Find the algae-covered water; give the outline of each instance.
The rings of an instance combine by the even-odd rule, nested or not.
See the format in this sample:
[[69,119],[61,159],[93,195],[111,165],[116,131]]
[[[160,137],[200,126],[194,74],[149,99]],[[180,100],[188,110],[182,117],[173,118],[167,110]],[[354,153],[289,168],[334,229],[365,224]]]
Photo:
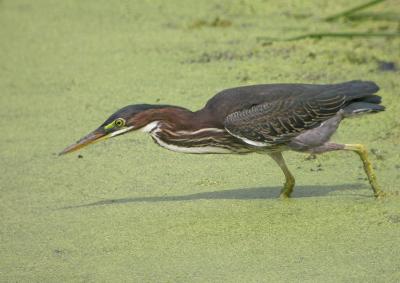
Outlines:
[[[128,104],[143,103],[177,104],[195,110],[217,91],[240,85],[283,82],[330,83],[356,79],[373,80],[382,87],[380,93],[387,108],[384,113],[344,121],[333,140],[340,142],[367,144],[381,186],[387,191],[400,192],[400,37],[369,37],[308,39],[289,41],[270,40],[320,32],[400,33],[400,6],[397,1],[387,1],[360,12],[353,19],[327,22],[322,19],[350,8],[348,1],[100,1],[0,0],[0,278],[1,282],[363,282],[400,282],[400,198],[391,196],[381,200],[374,200],[357,155],[346,152],[336,152],[310,159],[305,155],[289,152],[284,155],[296,178],[297,186],[291,201],[277,200],[283,180],[282,172],[269,157],[257,154],[242,156],[218,155],[184,155],[159,148],[144,133],[130,134],[94,145],[80,152],[61,157],[56,156],[60,150],[95,128],[117,109]],[[355,6],[367,1],[357,0],[350,3]]]

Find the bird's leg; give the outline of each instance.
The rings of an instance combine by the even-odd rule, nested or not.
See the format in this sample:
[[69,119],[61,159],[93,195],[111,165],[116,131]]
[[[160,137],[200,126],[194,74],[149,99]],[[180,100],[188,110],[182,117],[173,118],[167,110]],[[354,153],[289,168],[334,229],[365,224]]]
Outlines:
[[364,170],[367,176],[375,197],[383,197],[385,194],[380,188],[377,182],[377,179],[375,174],[371,163],[368,157],[367,151],[364,145],[360,144],[345,144],[325,143],[324,145],[314,148],[309,152],[317,154],[337,150],[347,150],[356,152],[360,157],[362,161],[364,166]]
[[368,153],[364,145],[360,144],[345,144],[343,149],[356,152],[360,157],[362,161],[364,166],[364,170],[367,176],[375,197],[382,197],[386,194],[381,190],[379,185],[378,185],[376,176],[373,169],[372,165],[369,159],[368,158]]
[[295,179],[289,170],[286,164],[281,152],[272,152],[274,153],[269,153],[269,154],[273,160],[277,163],[282,170],[285,176],[285,182],[284,186],[281,191],[280,196],[282,198],[289,198],[293,190],[295,183]]

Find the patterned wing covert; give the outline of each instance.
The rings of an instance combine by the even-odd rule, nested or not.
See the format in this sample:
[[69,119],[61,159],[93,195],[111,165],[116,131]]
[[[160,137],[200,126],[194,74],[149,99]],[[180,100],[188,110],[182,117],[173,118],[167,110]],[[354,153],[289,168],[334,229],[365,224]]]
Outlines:
[[228,132],[250,144],[257,145],[270,146],[283,145],[287,143],[293,138],[305,131],[319,126],[323,122],[332,117],[346,104],[346,96],[342,94],[333,95],[309,96],[303,95],[287,99],[277,100],[273,102],[257,105],[251,108],[235,112],[227,116],[224,122],[224,125]]

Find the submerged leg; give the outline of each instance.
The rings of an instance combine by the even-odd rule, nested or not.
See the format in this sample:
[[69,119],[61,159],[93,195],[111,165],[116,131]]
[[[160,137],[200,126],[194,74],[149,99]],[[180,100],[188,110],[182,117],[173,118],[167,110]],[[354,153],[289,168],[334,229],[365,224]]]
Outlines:
[[385,195],[385,194],[380,188],[380,187],[377,182],[376,176],[373,169],[372,165],[369,159],[368,158],[368,154],[366,149],[364,145],[360,144],[345,144],[343,149],[356,152],[358,154],[362,161],[364,166],[364,170],[367,176],[375,197],[381,197]]
[[273,160],[274,159],[279,166],[282,170],[285,176],[285,182],[284,186],[281,191],[280,196],[282,198],[289,198],[293,190],[293,188],[295,184],[295,180],[293,176],[289,170],[285,162],[281,152],[275,152],[273,153],[269,153],[269,154]]
[[314,153],[318,154],[330,151],[339,150],[347,150],[356,152],[360,157],[362,161],[364,166],[364,170],[367,176],[375,197],[381,197],[385,195],[385,194],[380,188],[377,182],[376,176],[373,169],[371,162],[368,158],[368,154],[366,149],[364,145],[360,144],[343,144],[327,143],[323,145],[312,149],[310,153]]

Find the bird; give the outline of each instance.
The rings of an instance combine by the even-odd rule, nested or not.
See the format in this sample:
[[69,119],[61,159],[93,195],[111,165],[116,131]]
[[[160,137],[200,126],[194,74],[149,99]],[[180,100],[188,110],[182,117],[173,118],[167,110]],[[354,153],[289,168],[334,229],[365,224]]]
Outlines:
[[291,197],[295,184],[295,178],[287,166],[282,153],[289,150],[310,154],[318,154],[343,150],[357,153],[363,164],[364,170],[375,197],[381,197],[386,195],[379,185],[366,148],[363,144],[342,144],[330,142],[331,137],[336,131],[341,121],[347,118],[384,111],[385,107],[381,105],[382,97],[374,93],[379,91],[377,84],[371,81],[354,80],[335,84],[305,84],[297,83],[263,84],[243,86],[222,90],[206,102],[202,109],[195,111],[179,106],[154,104],[137,104],[125,106],[114,113],[97,128],[59,153],[61,155],[75,151],[93,143],[139,130],[149,134],[157,145],[176,152],[196,154],[236,154],[263,153],[269,155],[283,171],[285,181],[279,195],[284,199]]

